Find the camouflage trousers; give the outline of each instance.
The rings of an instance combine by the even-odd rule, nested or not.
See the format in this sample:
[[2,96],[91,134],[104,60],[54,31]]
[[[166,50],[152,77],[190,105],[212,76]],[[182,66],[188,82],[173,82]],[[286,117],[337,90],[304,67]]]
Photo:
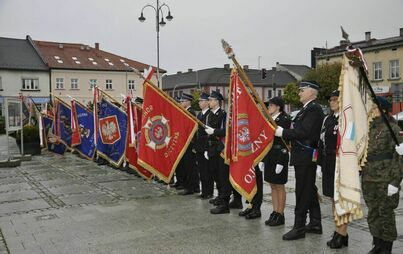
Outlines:
[[368,208],[368,213],[367,220],[369,227],[371,235],[375,237],[379,238],[383,240],[392,242],[396,240],[397,236],[397,232],[394,209],[397,208],[399,201],[399,192],[389,197],[387,194],[388,183],[376,182],[363,181],[362,186],[363,196],[365,201]]

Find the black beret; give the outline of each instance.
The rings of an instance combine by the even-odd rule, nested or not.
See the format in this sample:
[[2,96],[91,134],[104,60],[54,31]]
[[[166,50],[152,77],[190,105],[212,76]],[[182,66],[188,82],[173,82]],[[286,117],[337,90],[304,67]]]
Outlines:
[[270,105],[268,104],[273,104],[278,106],[280,107],[280,111],[283,111],[284,109],[284,104],[285,106],[284,100],[280,97],[274,97],[270,99],[267,104]]
[[331,92],[329,96],[326,96],[327,101],[328,100],[332,97],[339,97],[340,92],[337,90],[335,90]]
[[381,109],[385,110],[386,111],[390,112],[392,108],[392,104],[384,97],[380,96],[377,96],[376,98],[378,101],[380,105]]
[[193,97],[191,94],[183,93],[180,99],[180,101],[185,101],[185,100],[189,101],[193,101],[194,98]]
[[208,100],[209,96],[209,94],[208,94],[204,92],[202,93],[201,94],[199,98],[199,100]]

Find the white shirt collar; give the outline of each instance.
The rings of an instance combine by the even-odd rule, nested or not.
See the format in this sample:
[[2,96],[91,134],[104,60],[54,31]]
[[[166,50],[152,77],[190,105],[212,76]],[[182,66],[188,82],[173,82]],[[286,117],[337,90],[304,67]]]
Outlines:
[[217,109],[211,111],[215,114],[220,108],[219,106]]
[[202,110],[202,114],[204,115],[209,109],[208,106],[206,109]]
[[336,119],[339,115],[339,112],[335,113],[334,112],[334,117],[336,117]]
[[303,107],[305,108],[310,102],[314,100],[314,99],[310,100],[309,101],[305,103]]
[[279,112],[274,115],[272,117],[273,120],[277,119],[277,117],[282,113],[280,112]]

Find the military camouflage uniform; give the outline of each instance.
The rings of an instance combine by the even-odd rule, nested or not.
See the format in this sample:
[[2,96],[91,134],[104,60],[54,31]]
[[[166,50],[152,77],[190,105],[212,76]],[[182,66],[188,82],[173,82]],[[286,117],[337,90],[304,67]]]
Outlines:
[[[386,125],[380,117],[376,117],[370,125],[367,162],[362,172],[362,188],[364,199],[368,207],[368,217],[367,219],[371,235],[385,241],[393,242],[397,238],[397,234],[394,210],[398,206],[399,200],[399,192],[391,196],[387,196],[388,188],[388,183],[400,189],[400,185],[403,174],[403,167],[401,161],[401,157],[395,151],[395,144]],[[396,124],[391,123],[392,128],[398,138],[399,128]]]

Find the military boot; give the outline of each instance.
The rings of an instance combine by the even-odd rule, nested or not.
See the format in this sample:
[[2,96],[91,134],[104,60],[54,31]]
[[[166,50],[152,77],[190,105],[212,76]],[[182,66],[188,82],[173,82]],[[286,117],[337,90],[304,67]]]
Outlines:
[[381,248],[379,252],[377,253],[382,254],[391,254],[392,252],[393,242],[386,241],[380,240],[382,241],[381,246]]
[[374,237],[373,238],[373,248],[367,253],[370,254],[375,254],[379,253],[379,252],[381,249],[382,240],[380,238]]

